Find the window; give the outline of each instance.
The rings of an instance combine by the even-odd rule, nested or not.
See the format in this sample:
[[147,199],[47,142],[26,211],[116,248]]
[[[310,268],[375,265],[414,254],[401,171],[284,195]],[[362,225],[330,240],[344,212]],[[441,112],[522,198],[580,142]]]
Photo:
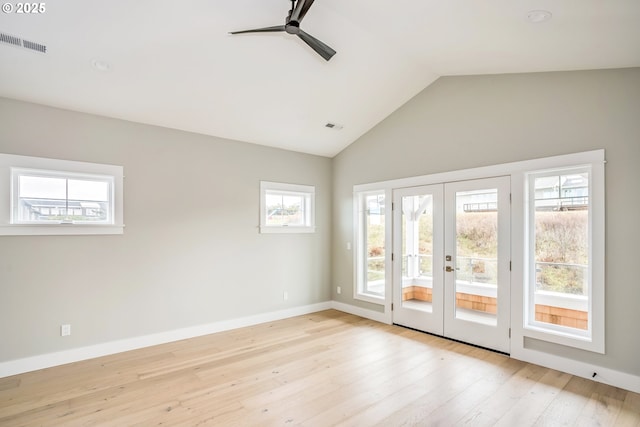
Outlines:
[[604,279],[603,275],[604,251],[603,201],[604,197],[603,174],[592,165],[531,172],[526,174],[528,215],[527,222],[528,245],[527,252],[528,264],[525,297],[525,329],[530,330],[526,334],[538,338],[536,332],[545,334],[545,339],[549,340],[548,335],[556,336],[555,342],[594,351],[604,352],[603,322],[604,308]]
[[355,199],[357,205],[356,234],[356,278],[355,297],[364,300],[372,299],[377,302],[385,299],[386,275],[386,253],[385,249],[386,237],[386,200],[385,191],[357,192]]
[[4,205],[0,204],[0,234],[7,235],[88,234],[121,234],[123,230],[122,217],[122,167],[116,166],[0,154],[0,195],[5,201]]
[[261,181],[260,186],[261,195],[260,206],[260,233],[311,233],[315,231],[315,187],[311,186]]
[[12,209],[11,224],[18,224],[83,223],[106,224],[112,224],[113,218],[113,190],[113,176],[84,175],[46,171],[12,168]]

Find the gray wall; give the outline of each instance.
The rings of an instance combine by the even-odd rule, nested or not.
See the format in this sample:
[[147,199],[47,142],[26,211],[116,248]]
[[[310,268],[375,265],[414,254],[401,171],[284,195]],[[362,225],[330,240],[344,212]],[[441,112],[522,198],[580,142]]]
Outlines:
[[[441,78],[337,156],[334,160],[8,100],[0,98],[0,152],[122,165],[125,169],[125,234],[121,236],[0,237],[0,362],[4,361],[110,341],[334,299],[379,311],[379,306],[352,300],[353,257],[344,245],[352,240],[352,186],[356,184],[434,173],[602,148],[606,148],[607,211],[606,356],[530,340],[529,347],[640,375],[639,286],[636,269],[640,196],[640,69]],[[267,180],[316,185],[318,233],[288,235],[258,234],[258,181]],[[59,338],[59,324],[72,323],[72,336]],[[282,291],[289,291],[289,301],[282,302]],[[342,295],[334,294],[336,285],[343,286]]]
[[[9,360],[298,306],[330,300],[331,159],[78,113],[0,98],[0,152],[4,153],[123,165],[125,173],[125,234],[120,236],[36,236],[0,237],[0,362]],[[316,185],[316,234],[258,234],[259,180]],[[63,322],[72,324],[72,335],[61,339],[58,329]],[[290,297],[285,303],[281,295],[286,290]]]
[[[532,348],[633,374],[640,375],[640,335],[637,329],[640,324],[640,288],[637,257],[640,238],[639,215],[640,203],[640,68],[615,70],[441,78],[410,101],[334,158],[332,295],[335,300],[379,311],[381,307],[353,300],[353,253],[346,250],[346,243],[353,240],[352,185],[366,183],[604,148],[608,162],[606,168],[606,356],[530,340],[525,344]],[[334,293],[337,285],[342,286],[342,295]]]

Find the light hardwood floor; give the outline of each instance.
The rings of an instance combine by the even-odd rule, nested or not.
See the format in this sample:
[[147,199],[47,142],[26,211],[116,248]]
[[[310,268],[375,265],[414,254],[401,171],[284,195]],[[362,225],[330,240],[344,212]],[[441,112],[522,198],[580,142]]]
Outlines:
[[343,426],[463,425],[484,426],[544,426],[567,425],[640,426],[640,395],[552,370],[510,359],[506,356],[399,327],[386,325],[331,310],[313,314],[158,346],[0,379],[0,426],[185,426],[218,425],[262,426],[276,425]]

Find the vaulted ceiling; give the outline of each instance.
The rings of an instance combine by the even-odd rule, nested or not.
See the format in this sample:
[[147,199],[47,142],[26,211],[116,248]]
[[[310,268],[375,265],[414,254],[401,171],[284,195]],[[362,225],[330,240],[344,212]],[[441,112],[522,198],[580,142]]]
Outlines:
[[[484,0],[315,0],[300,27],[338,52],[328,63],[294,35],[279,33],[228,35],[232,31],[283,24],[292,2],[285,0],[196,0],[185,2],[138,0],[66,0],[46,2],[44,13],[17,14],[15,1],[11,13],[0,13],[0,33],[47,46],[46,54],[0,42],[0,96],[95,114],[332,157],[441,76],[612,68],[640,66],[640,0]],[[537,10],[549,11],[552,19],[532,23],[526,15]],[[328,123],[338,124],[332,130],[324,125]],[[533,13],[533,21],[543,15]]]

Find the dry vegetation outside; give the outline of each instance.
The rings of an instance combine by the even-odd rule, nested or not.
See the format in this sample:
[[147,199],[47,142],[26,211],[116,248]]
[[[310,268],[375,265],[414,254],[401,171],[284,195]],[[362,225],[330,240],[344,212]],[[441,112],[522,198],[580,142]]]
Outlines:
[[548,211],[536,212],[536,261],[543,264],[538,264],[537,275],[537,289],[574,294],[582,294],[586,291],[585,280],[586,266],[588,262],[588,210],[577,210],[575,211]]
[[[575,294],[583,294],[584,290],[585,267],[588,262],[588,210],[577,210],[575,211],[544,211],[536,212],[536,260],[538,264],[537,279],[538,289]],[[497,228],[495,212],[471,212],[457,215],[457,256],[462,257],[495,259],[497,252]],[[368,241],[368,257],[379,257],[384,255],[384,224],[370,224],[369,228]],[[423,255],[432,254],[432,216],[424,214],[420,218],[420,240],[419,253]],[[475,277],[485,275],[484,282],[495,283],[494,268],[488,262],[475,261],[469,268],[469,274]],[[368,267],[370,271],[384,272],[384,260],[371,260]],[[380,278],[381,274],[370,274],[370,279]],[[465,266],[461,265],[461,276],[465,270]]]
[[580,264],[587,264],[588,260],[588,210],[578,210],[576,211],[548,211],[536,212],[536,260],[540,262],[546,262]]

